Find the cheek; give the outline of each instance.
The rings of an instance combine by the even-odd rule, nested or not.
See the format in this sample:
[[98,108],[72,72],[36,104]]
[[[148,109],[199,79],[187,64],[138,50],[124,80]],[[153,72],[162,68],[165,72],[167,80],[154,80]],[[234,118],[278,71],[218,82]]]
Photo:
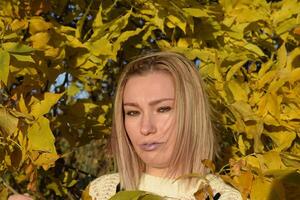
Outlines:
[[175,127],[175,119],[173,115],[171,113],[169,116],[165,116],[159,119],[157,124],[158,124],[159,129],[162,134],[166,134],[171,136],[172,134],[173,136],[176,128]]
[[137,123],[136,123],[132,120],[126,119],[126,117],[124,122],[125,130],[127,134],[131,141],[132,142],[134,142],[137,138]]

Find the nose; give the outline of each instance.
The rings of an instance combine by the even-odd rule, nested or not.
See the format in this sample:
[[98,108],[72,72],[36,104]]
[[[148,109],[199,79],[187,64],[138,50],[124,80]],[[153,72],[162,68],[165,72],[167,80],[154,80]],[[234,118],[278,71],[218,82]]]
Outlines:
[[144,113],[142,118],[141,121],[141,125],[140,130],[141,134],[146,135],[148,135],[156,132],[157,130],[156,126],[154,121],[155,121],[153,116],[151,114],[145,113]]

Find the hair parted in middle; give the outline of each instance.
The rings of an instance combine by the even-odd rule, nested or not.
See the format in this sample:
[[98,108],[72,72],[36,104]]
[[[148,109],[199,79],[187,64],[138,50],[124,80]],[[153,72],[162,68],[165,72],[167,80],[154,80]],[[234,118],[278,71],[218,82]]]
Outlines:
[[207,171],[202,163],[203,158],[213,160],[215,152],[215,135],[214,135],[211,121],[209,104],[204,89],[203,82],[194,64],[181,54],[170,52],[155,52],[140,57],[127,64],[120,75],[115,97],[114,105],[111,144],[113,153],[116,159],[122,187],[127,190],[133,190],[138,188],[140,178],[145,169],[145,165],[136,153],[126,132],[124,124],[123,95],[125,86],[127,81],[133,76],[141,76],[151,72],[160,71],[168,72],[172,76],[175,89],[175,107],[176,117],[175,121],[176,127],[176,141],[175,148],[170,161],[171,173],[179,170],[180,174],[198,173],[202,175],[206,175]]

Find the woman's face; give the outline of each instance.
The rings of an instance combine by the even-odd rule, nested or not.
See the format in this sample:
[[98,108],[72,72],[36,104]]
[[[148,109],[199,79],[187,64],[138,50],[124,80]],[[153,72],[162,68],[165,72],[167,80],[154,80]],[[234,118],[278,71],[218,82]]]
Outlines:
[[176,138],[175,123],[175,90],[173,80],[169,73],[161,71],[148,72],[144,75],[137,75],[130,77],[125,86],[123,97],[123,107],[125,115],[125,128],[128,135],[137,154],[146,165],[146,173],[157,176],[164,176],[168,170],[170,158],[172,156]]

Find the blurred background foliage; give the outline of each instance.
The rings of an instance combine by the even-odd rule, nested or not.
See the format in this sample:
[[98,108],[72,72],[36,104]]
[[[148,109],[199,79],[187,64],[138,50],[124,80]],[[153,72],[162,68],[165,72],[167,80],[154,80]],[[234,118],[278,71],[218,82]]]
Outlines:
[[263,0],[81,0],[6,0],[0,2],[0,141],[0,200],[7,199],[8,194],[29,192],[39,199],[79,199],[82,191],[90,180],[104,173],[116,171],[114,164],[107,146],[110,131],[112,102],[117,77],[123,66],[134,57],[146,52],[156,50],[169,50],[179,52],[194,61],[205,81],[210,99],[214,109],[216,129],[220,136],[221,151],[220,158],[215,161],[216,169],[208,164],[214,173],[220,174],[224,180],[240,190],[245,199],[299,199],[300,193],[300,49],[300,0],[267,1]]

